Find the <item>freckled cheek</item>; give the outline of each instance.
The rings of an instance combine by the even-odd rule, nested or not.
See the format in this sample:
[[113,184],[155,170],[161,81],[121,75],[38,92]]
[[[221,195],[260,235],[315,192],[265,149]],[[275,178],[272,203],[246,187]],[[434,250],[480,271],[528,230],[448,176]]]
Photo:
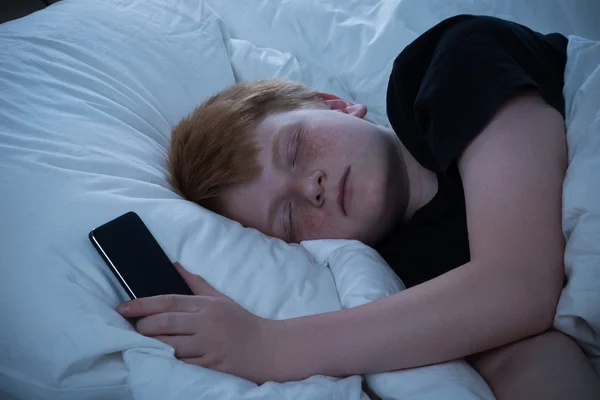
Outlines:
[[319,211],[315,210],[302,212],[298,216],[299,233],[303,240],[316,239],[327,237],[331,237],[331,235],[335,233],[335,229],[334,218],[330,217]]
[[305,143],[305,147],[303,156],[305,157],[305,161],[310,167],[314,167],[312,164],[327,158],[334,154],[337,146],[335,141],[316,138],[313,138]]

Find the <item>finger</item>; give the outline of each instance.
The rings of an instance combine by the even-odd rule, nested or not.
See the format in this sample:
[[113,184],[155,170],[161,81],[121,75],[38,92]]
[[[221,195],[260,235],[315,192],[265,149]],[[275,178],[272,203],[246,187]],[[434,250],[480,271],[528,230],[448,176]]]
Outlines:
[[196,328],[192,313],[171,312],[151,315],[140,319],[136,323],[136,330],[141,334],[147,336],[170,335],[186,335],[195,333]]
[[194,294],[198,295],[219,297],[224,295],[207,282],[205,279],[198,275],[192,273],[188,271],[184,268],[177,262],[173,264],[177,270],[186,282]]
[[201,300],[196,296],[170,295],[157,296],[141,298],[136,299],[122,303],[117,309],[120,314],[126,317],[131,318],[142,317],[155,314],[167,312],[193,312],[199,310]]
[[200,358],[204,353],[197,343],[193,341],[194,335],[159,335],[159,336],[152,337],[172,347],[175,351],[175,357],[180,358]]

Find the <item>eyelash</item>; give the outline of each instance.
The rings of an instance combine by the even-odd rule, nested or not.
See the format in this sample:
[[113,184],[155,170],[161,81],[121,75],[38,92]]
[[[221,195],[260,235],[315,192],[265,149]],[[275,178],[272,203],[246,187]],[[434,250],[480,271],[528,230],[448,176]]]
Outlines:
[[[300,129],[294,132],[289,143],[290,149],[289,153],[291,158],[290,163],[292,167],[295,167],[296,162],[301,149],[302,141],[302,133]],[[294,241],[295,231],[293,223],[293,206],[292,202],[288,202],[288,216],[287,214],[288,221],[288,233],[291,241]],[[294,147],[292,152],[292,146]]]
[[[296,163],[300,150],[302,142],[301,139],[302,139],[300,130],[297,130],[293,135],[290,141],[290,156],[291,158],[290,163],[292,167],[294,167]],[[293,153],[292,151],[292,147],[295,143],[295,145],[293,148]]]

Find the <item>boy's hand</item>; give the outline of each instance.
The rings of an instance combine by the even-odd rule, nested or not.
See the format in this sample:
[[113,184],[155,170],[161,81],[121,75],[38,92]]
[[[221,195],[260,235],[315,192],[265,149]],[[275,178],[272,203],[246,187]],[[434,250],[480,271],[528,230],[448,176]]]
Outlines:
[[140,318],[136,325],[136,330],[143,335],[155,338],[175,348],[175,356],[184,362],[232,374],[259,383],[271,380],[278,381],[280,376],[277,360],[278,350],[285,336],[283,321],[269,320],[254,315],[215,289],[202,278],[187,271],[179,263],[174,264],[196,296],[167,295],[136,299],[122,304],[118,307],[119,314],[129,318]]

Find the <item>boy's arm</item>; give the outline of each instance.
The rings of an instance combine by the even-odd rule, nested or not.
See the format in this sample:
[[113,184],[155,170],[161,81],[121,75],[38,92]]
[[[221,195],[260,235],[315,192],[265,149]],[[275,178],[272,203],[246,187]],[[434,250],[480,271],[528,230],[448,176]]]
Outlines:
[[562,285],[564,240],[561,229],[562,184],[566,167],[566,143],[564,121],[560,113],[545,103],[535,91],[519,93],[505,104],[486,127],[469,145],[458,160],[464,186],[471,255],[472,261],[428,282],[372,303],[339,312],[299,318],[286,321],[287,337],[281,353],[282,373],[291,373],[281,379],[300,379],[318,373],[330,375],[360,374],[413,367],[451,360],[496,347],[547,330],[551,326]]

